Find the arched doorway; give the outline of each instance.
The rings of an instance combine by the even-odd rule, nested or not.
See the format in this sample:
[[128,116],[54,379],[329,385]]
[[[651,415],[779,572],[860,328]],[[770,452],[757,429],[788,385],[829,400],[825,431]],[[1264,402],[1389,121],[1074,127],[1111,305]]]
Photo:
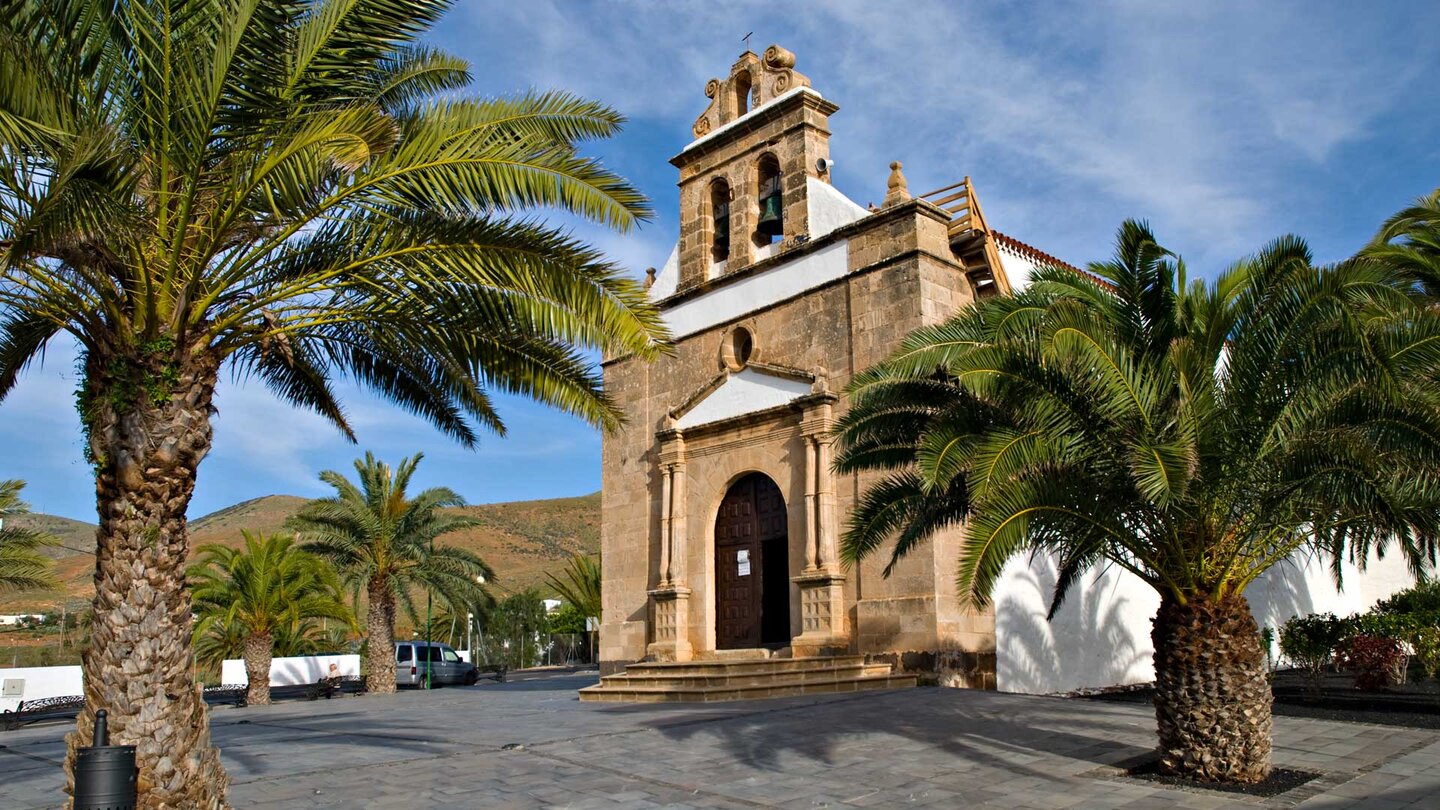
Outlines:
[[722,501],[715,523],[716,618],[716,649],[729,649],[788,644],[791,637],[790,625],[787,516],[784,501],[778,486],[768,477],[760,473],[751,473],[734,482]]

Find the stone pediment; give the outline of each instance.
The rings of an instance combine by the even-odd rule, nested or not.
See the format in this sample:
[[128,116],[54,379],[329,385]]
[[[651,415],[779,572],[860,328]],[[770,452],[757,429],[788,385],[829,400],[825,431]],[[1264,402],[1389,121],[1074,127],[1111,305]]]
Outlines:
[[753,363],[738,371],[724,371],[691,396],[687,401],[669,412],[674,428],[683,430],[726,420],[779,407],[815,393],[817,375],[793,369],[757,363]]

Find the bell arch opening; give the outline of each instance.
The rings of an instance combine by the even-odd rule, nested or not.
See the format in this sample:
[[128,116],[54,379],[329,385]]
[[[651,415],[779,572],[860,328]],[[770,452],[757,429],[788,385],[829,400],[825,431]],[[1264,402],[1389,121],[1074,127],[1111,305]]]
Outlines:
[[779,488],[767,475],[757,472],[744,475],[733,483],[722,500],[715,520],[715,593],[716,649],[730,649],[788,645],[791,639],[788,522],[785,504]]
[[765,247],[781,240],[784,234],[784,219],[782,185],[782,175],[779,160],[772,154],[765,154],[758,162],[756,172],[758,209],[753,239],[756,247]]
[[711,255],[712,265],[721,265],[728,260],[730,253],[730,188],[724,179],[717,178],[710,185],[709,211],[711,222]]

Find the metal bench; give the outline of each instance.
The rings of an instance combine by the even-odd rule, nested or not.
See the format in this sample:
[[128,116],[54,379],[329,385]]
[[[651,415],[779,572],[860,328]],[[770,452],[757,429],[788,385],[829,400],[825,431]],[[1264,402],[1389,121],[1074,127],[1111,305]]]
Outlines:
[[15,710],[7,710],[0,714],[0,730],[15,730],[26,724],[40,720],[75,716],[85,705],[84,696],[59,696],[21,702]]

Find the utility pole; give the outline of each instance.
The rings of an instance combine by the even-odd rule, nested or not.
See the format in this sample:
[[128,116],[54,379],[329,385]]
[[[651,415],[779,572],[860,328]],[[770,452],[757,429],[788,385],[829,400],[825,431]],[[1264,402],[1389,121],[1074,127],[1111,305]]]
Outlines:
[[[426,669],[425,688],[428,690],[432,688],[433,648],[429,646],[431,633],[432,590],[427,584],[427,605],[425,634],[427,662]],[[426,564],[433,564],[433,552],[434,540],[433,535],[429,541],[429,558]]]

